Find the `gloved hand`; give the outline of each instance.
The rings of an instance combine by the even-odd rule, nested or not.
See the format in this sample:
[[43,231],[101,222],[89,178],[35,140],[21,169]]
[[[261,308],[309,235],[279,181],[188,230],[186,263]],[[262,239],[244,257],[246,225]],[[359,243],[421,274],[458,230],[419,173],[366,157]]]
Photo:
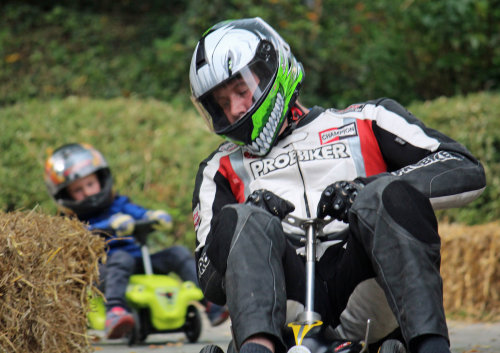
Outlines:
[[294,210],[295,206],[290,202],[281,198],[270,191],[262,189],[259,189],[250,194],[247,199],[245,203],[254,205],[264,209],[272,214],[276,216],[281,220],[288,214]]
[[127,214],[117,213],[111,216],[109,220],[111,228],[113,229],[116,235],[120,237],[132,235],[135,227],[135,222],[134,218]]
[[168,230],[172,228],[172,218],[166,211],[162,210],[150,210],[145,213],[144,218],[150,220],[154,220],[158,222],[158,224],[157,228],[158,228],[162,230]]
[[339,181],[330,185],[323,191],[317,207],[317,217],[322,218],[326,217],[328,215],[335,219],[348,223],[348,213],[355,199],[359,192],[364,186],[361,182],[354,180],[356,181]]

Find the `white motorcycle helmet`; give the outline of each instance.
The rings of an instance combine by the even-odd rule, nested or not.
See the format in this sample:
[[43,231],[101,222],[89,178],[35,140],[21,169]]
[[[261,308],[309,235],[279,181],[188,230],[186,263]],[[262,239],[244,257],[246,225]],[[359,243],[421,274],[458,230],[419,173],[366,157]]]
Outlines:
[[[101,212],[110,206],[113,200],[112,183],[112,176],[107,162],[99,151],[89,144],[72,143],[60,147],[53,152],[46,161],[45,165],[44,180],[49,193],[64,213],[75,213],[79,219],[85,219]],[[101,187],[101,191],[80,201],[76,201],[71,198],[67,192],[66,187],[74,181],[80,178],[90,175],[95,172],[98,177]]]
[[[256,18],[225,21],[215,25],[206,32],[196,46],[190,66],[190,79],[193,102],[207,122],[211,130],[237,144],[244,146],[245,150],[254,155],[265,156],[276,142],[281,128],[289,115],[288,113],[297,98],[304,75],[303,68],[291,52],[289,46],[276,31],[260,18]],[[220,88],[226,87],[236,80],[245,83],[252,95],[251,106],[237,120],[229,118],[221,102],[214,93],[220,92]]]

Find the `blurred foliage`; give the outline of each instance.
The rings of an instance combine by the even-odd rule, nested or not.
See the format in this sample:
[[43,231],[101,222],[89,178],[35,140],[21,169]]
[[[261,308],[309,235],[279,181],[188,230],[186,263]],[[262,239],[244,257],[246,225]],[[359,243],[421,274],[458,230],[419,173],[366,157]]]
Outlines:
[[352,1],[342,0],[171,0],[144,0],[138,3],[127,0],[76,0],[4,1],[0,5],[0,108],[1,134],[0,207],[6,211],[38,205],[50,212],[55,212],[55,206],[45,191],[42,175],[46,149],[74,141],[86,141],[101,149],[111,164],[117,188],[145,207],[166,209],[173,214],[176,226],[169,239],[195,246],[191,217],[191,194],[198,163],[221,141],[203,129],[189,102],[188,69],[194,47],[201,34],[215,23],[230,18],[261,16],[281,33],[305,68],[306,76],[301,98],[304,104],[341,108],[355,102],[386,96],[399,100],[430,126],[438,128],[468,146],[483,162],[487,172],[488,186],[483,196],[466,208],[438,212],[441,218],[473,224],[498,219],[500,214],[500,156],[499,123],[495,114],[500,108],[500,95],[489,93],[467,95],[472,92],[498,90],[500,82],[500,7],[497,0],[403,0]]
[[487,186],[481,197],[464,208],[447,210],[438,212],[438,217],[444,220],[469,224],[477,224],[500,220],[500,121],[497,117],[500,106],[500,94],[482,93],[466,96],[456,96],[452,98],[439,98],[435,100],[408,106],[409,110],[431,127],[441,131],[465,145],[482,163],[486,172]]
[[274,26],[290,44],[294,53],[305,66],[306,76],[302,97],[304,104],[341,105],[387,95],[405,104],[413,101],[500,88],[500,7],[497,0],[404,0],[351,1],[345,0],[185,0],[144,0],[139,3],[126,0],[83,1],[55,0],[33,1],[3,1],[0,6],[0,105],[11,104],[26,98],[60,98],[70,95],[82,95],[102,98],[138,96],[189,103],[188,67],[194,47],[201,34],[215,23],[230,18],[260,16]]
[[[201,119],[193,109],[185,109],[152,99],[118,98],[107,100],[76,97],[69,97],[62,100],[31,100],[0,109],[3,132],[0,136],[0,148],[3,152],[0,156],[0,208],[4,210],[30,209],[38,205],[46,212],[56,213],[55,204],[48,195],[43,180],[43,165],[49,150],[70,142],[88,142],[103,152],[111,167],[116,190],[129,196],[134,201],[148,208],[166,209],[173,215],[175,226],[167,240],[160,237],[155,241],[164,245],[173,242],[180,242],[194,249],[195,239],[191,215],[191,201],[195,175],[199,164],[222,140],[208,131]],[[438,129],[468,146],[472,153],[482,161],[486,169],[488,185],[483,195],[468,206],[458,209],[439,211],[439,217],[444,220],[472,224],[482,223],[500,219],[500,122],[495,115],[500,109],[500,94],[481,93],[463,97],[443,98],[424,103],[412,104],[408,108],[430,126]]]
[[166,243],[179,242],[194,247],[195,240],[191,212],[191,198],[197,166],[209,149],[214,149],[221,141],[209,132],[194,111],[184,111],[155,100],[143,100],[119,98],[108,100],[69,97],[63,100],[40,101],[32,100],[5,108],[1,112],[3,133],[0,137],[0,148],[3,152],[0,158],[0,186],[0,208],[4,210],[30,209],[38,205],[46,212],[56,214],[56,206],[50,197],[44,184],[43,175],[44,164],[49,152],[63,144],[73,142],[88,142],[101,151],[109,163],[117,192],[127,195],[135,202],[147,208],[167,210],[174,217],[174,227]]

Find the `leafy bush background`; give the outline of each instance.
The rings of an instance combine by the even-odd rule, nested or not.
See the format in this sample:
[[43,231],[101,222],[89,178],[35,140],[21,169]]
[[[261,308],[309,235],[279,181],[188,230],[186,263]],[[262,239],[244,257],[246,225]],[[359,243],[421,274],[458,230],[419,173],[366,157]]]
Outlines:
[[52,214],[56,213],[55,204],[49,196],[43,181],[43,168],[48,153],[54,148],[72,141],[84,141],[92,144],[104,154],[112,170],[115,188],[118,192],[130,196],[132,200],[148,208],[167,209],[175,219],[175,226],[170,241],[177,241],[194,246],[194,236],[191,214],[191,199],[195,173],[202,156],[219,143],[200,123],[194,111],[184,111],[155,100],[142,100],[119,98],[107,100],[70,97],[63,100],[53,100],[49,102],[34,100],[6,108],[1,111],[3,132],[0,136],[0,145],[2,149],[0,176],[1,185],[0,204],[7,209],[30,209],[39,205],[44,211]]
[[[195,241],[191,215],[191,201],[194,178],[199,164],[222,140],[205,129],[203,122],[193,109],[185,110],[167,103],[152,99],[116,98],[107,100],[76,97],[47,101],[33,100],[13,105],[0,110],[3,131],[0,135],[1,160],[0,179],[0,205],[7,210],[23,208],[30,209],[38,205],[45,211],[52,214],[56,212],[55,206],[47,193],[43,180],[43,167],[48,151],[64,143],[75,141],[85,141],[91,143],[105,154],[113,172],[116,189],[146,207],[167,209],[174,216],[175,226],[168,242],[177,241],[193,247]],[[413,104],[408,107],[430,126],[436,127],[467,145],[472,152],[481,159],[487,169],[488,187],[481,197],[464,208],[440,211],[439,217],[448,221],[472,224],[498,220],[500,216],[500,136],[496,132],[500,131],[500,122],[495,116],[500,107],[500,94],[480,93],[465,97],[443,98],[424,103]]]
[[303,101],[308,104],[333,104],[341,106],[357,101],[380,96],[390,96],[406,104],[413,101],[500,88],[500,7],[497,0],[384,0],[355,2],[348,0],[169,0],[144,0],[139,3],[126,0],[89,1],[79,0],[53,1],[4,1],[0,7],[0,52],[3,58],[0,64],[0,104],[9,104],[28,97],[48,98],[81,95],[103,98],[122,96],[151,97],[167,101],[176,100],[188,103],[188,67],[195,44],[203,32],[217,22],[230,18],[260,16],[274,26],[290,44],[296,56],[303,62],[306,72]]
[[202,32],[218,21],[230,18],[260,16],[275,26],[289,43],[307,71],[302,100],[307,105],[316,104],[341,108],[355,102],[385,96],[396,98],[429,125],[441,130],[463,143],[483,161],[487,172],[488,186],[481,198],[464,208],[439,212],[439,218],[454,222],[483,223],[500,218],[500,140],[497,113],[500,109],[499,81],[500,73],[500,8],[494,0],[444,0],[436,2],[421,0],[386,0],[353,2],[345,0],[214,0],[209,2],[197,0],[144,0],[139,3],[122,0],[84,1],[34,1],[5,1],[0,4],[0,120],[3,132],[0,136],[0,208],[4,210],[39,207],[52,214],[56,209],[46,192],[42,176],[46,150],[68,142],[87,141],[103,151],[113,170],[116,188],[147,207],[166,208],[173,214],[176,224],[169,240],[195,246],[191,218],[191,194],[197,165],[222,140],[209,134],[189,102],[188,67],[193,49]]

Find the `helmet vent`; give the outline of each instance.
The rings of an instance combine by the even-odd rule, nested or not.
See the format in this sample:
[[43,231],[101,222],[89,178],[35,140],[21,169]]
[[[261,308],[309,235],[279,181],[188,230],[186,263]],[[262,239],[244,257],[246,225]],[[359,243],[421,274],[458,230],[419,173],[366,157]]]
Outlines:
[[227,63],[227,67],[228,75],[231,76],[232,76],[232,68],[233,66],[231,57],[230,59],[229,57]]
[[204,37],[200,40],[196,56],[196,70],[198,70],[208,62],[206,62],[205,53],[205,47],[204,45],[205,37]]

